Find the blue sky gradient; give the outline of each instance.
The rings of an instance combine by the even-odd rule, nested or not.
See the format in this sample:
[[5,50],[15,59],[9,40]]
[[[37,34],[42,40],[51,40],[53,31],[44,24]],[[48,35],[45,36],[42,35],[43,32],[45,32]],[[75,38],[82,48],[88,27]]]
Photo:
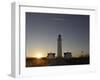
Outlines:
[[[37,51],[42,52],[43,57],[44,56],[48,56],[47,55],[48,52],[52,52],[57,53],[57,38],[58,34],[61,34],[62,36],[62,51],[63,53],[69,51],[71,51],[73,56],[76,57],[82,54],[82,55],[87,54],[89,54],[89,15],[83,15],[61,14],[42,13],[35,13],[27,12],[26,15],[26,56],[29,57],[36,57],[34,56],[38,54]],[[84,53],[81,53],[81,51],[84,51]]]

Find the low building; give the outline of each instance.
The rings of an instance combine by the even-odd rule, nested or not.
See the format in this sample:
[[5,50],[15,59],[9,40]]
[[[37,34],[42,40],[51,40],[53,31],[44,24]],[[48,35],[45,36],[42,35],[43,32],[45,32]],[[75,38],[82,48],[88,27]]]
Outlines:
[[55,59],[55,53],[48,53],[47,58],[50,59]]
[[64,54],[64,58],[67,59],[73,58],[72,57],[72,53],[70,52],[65,52]]

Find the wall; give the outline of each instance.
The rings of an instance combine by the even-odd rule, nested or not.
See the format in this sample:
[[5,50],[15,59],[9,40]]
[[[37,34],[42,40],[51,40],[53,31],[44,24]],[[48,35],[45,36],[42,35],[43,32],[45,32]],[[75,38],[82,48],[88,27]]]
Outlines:
[[[11,2],[16,1],[24,1],[22,0],[1,0],[0,5],[0,80],[14,80],[14,78],[10,77],[10,72],[11,68],[10,70],[11,64]],[[82,6],[80,5],[87,6],[96,6],[97,10],[97,18],[96,25],[97,23],[96,30],[97,30],[96,33],[96,43],[95,41],[96,47],[96,53],[99,53],[100,52],[99,50],[100,38],[99,33],[100,35],[100,26],[99,28],[100,24],[99,22],[100,20],[100,7],[99,2],[100,4],[99,0],[24,0],[27,2],[34,2],[34,4],[39,4],[39,5],[43,4],[50,5],[61,5],[65,6],[71,4],[71,5],[75,5]],[[100,78],[99,76],[100,72],[100,57],[99,59],[100,54],[95,54],[99,56],[97,58],[98,64],[97,69],[98,69],[96,73],[86,73],[70,74],[63,74],[59,76],[58,75],[52,76],[49,75],[45,77],[39,76],[40,77],[34,76],[30,78],[26,77],[28,78],[20,78],[17,80],[33,80],[31,79],[36,80],[49,80],[53,79],[54,80],[54,79],[59,80],[99,80]]]

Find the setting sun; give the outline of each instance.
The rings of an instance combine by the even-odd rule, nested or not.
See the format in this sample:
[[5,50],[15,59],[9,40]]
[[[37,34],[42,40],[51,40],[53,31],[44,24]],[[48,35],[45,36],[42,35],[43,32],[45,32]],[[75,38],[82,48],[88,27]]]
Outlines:
[[37,52],[36,58],[37,57],[38,58],[42,58],[43,56],[42,57],[42,52]]

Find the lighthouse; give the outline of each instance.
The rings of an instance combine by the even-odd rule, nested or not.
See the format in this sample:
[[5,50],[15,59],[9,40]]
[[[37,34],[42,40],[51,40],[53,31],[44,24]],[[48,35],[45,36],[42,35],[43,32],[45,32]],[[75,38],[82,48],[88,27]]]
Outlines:
[[57,57],[60,57],[61,59],[62,55],[62,39],[60,34],[59,33],[57,40]]

